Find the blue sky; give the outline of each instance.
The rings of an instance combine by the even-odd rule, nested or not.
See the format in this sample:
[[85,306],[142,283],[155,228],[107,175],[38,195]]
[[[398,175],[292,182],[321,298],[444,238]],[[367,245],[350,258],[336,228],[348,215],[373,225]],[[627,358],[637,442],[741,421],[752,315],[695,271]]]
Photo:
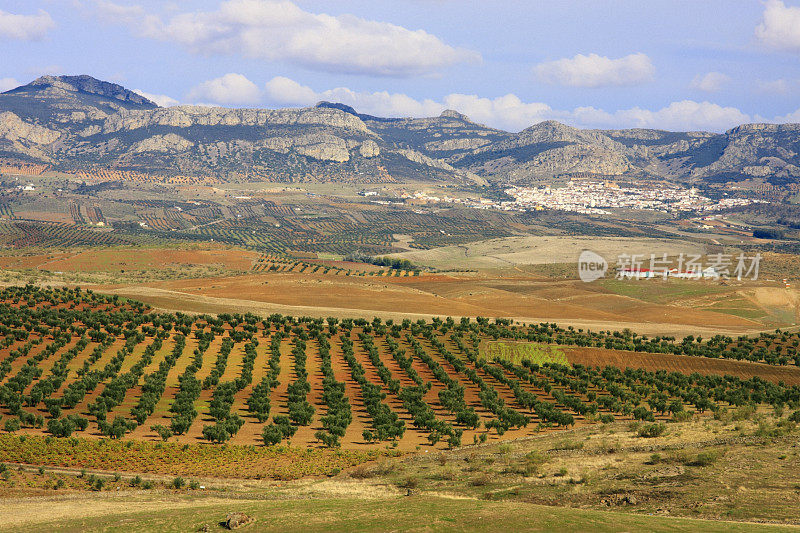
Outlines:
[[690,129],[724,130],[746,121],[800,122],[800,0],[563,0],[559,1],[347,0],[277,2],[265,0],[183,0],[171,2],[108,0],[0,0],[0,91],[28,82],[42,74],[89,74],[141,92],[166,105],[194,103],[242,107],[278,107],[311,105],[321,99],[343,101],[363,112],[388,116],[430,116],[452,107],[481,123],[517,131],[545,119],[554,119],[582,127],[651,127],[675,130]]

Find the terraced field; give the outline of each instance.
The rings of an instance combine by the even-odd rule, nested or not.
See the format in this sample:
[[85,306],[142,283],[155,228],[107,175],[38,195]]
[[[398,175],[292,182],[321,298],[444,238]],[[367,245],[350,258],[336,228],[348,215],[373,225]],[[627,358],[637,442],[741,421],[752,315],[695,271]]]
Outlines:
[[[6,431],[40,435],[161,441],[184,443],[287,444],[310,448],[327,447],[357,450],[439,448],[511,438],[593,422],[637,419],[652,423],[690,410],[702,413],[750,403],[797,406],[800,402],[800,368],[769,354],[794,344],[797,336],[780,333],[747,340],[649,338],[626,332],[591,332],[559,328],[554,324],[522,325],[499,319],[410,321],[296,318],[284,316],[155,314],[143,304],[76,289],[37,289],[29,286],[0,291],[0,422]],[[522,350],[514,357],[487,357],[480,349],[499,340],[514,346],[550,347]],[[727,360],[743,354],[736,346],[747,346],[763,360],[784,365]]]

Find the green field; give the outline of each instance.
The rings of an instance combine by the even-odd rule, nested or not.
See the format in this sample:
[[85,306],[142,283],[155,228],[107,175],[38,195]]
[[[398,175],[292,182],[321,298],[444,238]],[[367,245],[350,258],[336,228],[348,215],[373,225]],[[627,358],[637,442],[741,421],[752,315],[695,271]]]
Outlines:
[[488,341],[481,344],[479,348],[479,359],[491,361],[504,361],[516,364],[526,361],[537,364],[554,363],[571,366],[563,351],[556,347],[547,344],[524,342],[494,341]]
[[628,280],[606,279],[599,282],[605,289],[615,294],[626,296],[654,303],[667,303],[682,298],[701,297],[731,291],[730,287],[722,286],[709,281],[693,280],[677,280],[671,279],[667,281],[657,280]]
[[279,531],[283,532],[332,531],[581,531],[608,532],[622,531],[707,532],[724,532],[797,531],[798,527],[747,523],[726,522],[627,514],[612,512],[551,507],[511,502],[498,502],[430,496],[397,497],[372,499],[340,498],[254,501],[182,496],[160,495],[161,496],[124,498],[112,497],[103,502],[103,507],[115,504],[124,509],[109,515],[31,523],[10,528],[0,526],[0,530],[33,531],[199,531],[225,531],[220,524],[230,512],[243,512],[255,518],[255,522],[243,529],[247,531]]

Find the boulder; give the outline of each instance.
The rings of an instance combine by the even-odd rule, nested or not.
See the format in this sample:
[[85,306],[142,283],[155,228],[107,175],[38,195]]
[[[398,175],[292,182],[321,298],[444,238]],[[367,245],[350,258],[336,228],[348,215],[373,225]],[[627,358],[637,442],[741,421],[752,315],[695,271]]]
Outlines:
[[227,515],[226,519],[224,522],[224,527],[230,530],[236,529],[247,525],[254,522],[254,518],[244,513],[239,512],[235,512]]

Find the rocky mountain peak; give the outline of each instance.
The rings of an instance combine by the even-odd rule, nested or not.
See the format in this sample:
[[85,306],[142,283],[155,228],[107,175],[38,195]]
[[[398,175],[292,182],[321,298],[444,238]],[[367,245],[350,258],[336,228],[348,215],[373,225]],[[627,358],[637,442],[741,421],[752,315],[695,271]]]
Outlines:
[[31,89],[41,89],[56,88],[64,91],[85,93],[97,95],[147,108],[159,107],[155,103],[140,95],[120,85],[96,79],[88,75],[66,76],[55,76],[45,75],[22,87],[14,90]]
[[326,108],[337,109],[356,116],[359,116],[359,113],[352,107],[342,103],[333,102],[325,101],[321,101],[314,106],[317,108]]
[[461,120],[467,122],[471,122],[467,116],[456,111],[451,109],[445,109],[440,115],[441,118],[451,118]]

